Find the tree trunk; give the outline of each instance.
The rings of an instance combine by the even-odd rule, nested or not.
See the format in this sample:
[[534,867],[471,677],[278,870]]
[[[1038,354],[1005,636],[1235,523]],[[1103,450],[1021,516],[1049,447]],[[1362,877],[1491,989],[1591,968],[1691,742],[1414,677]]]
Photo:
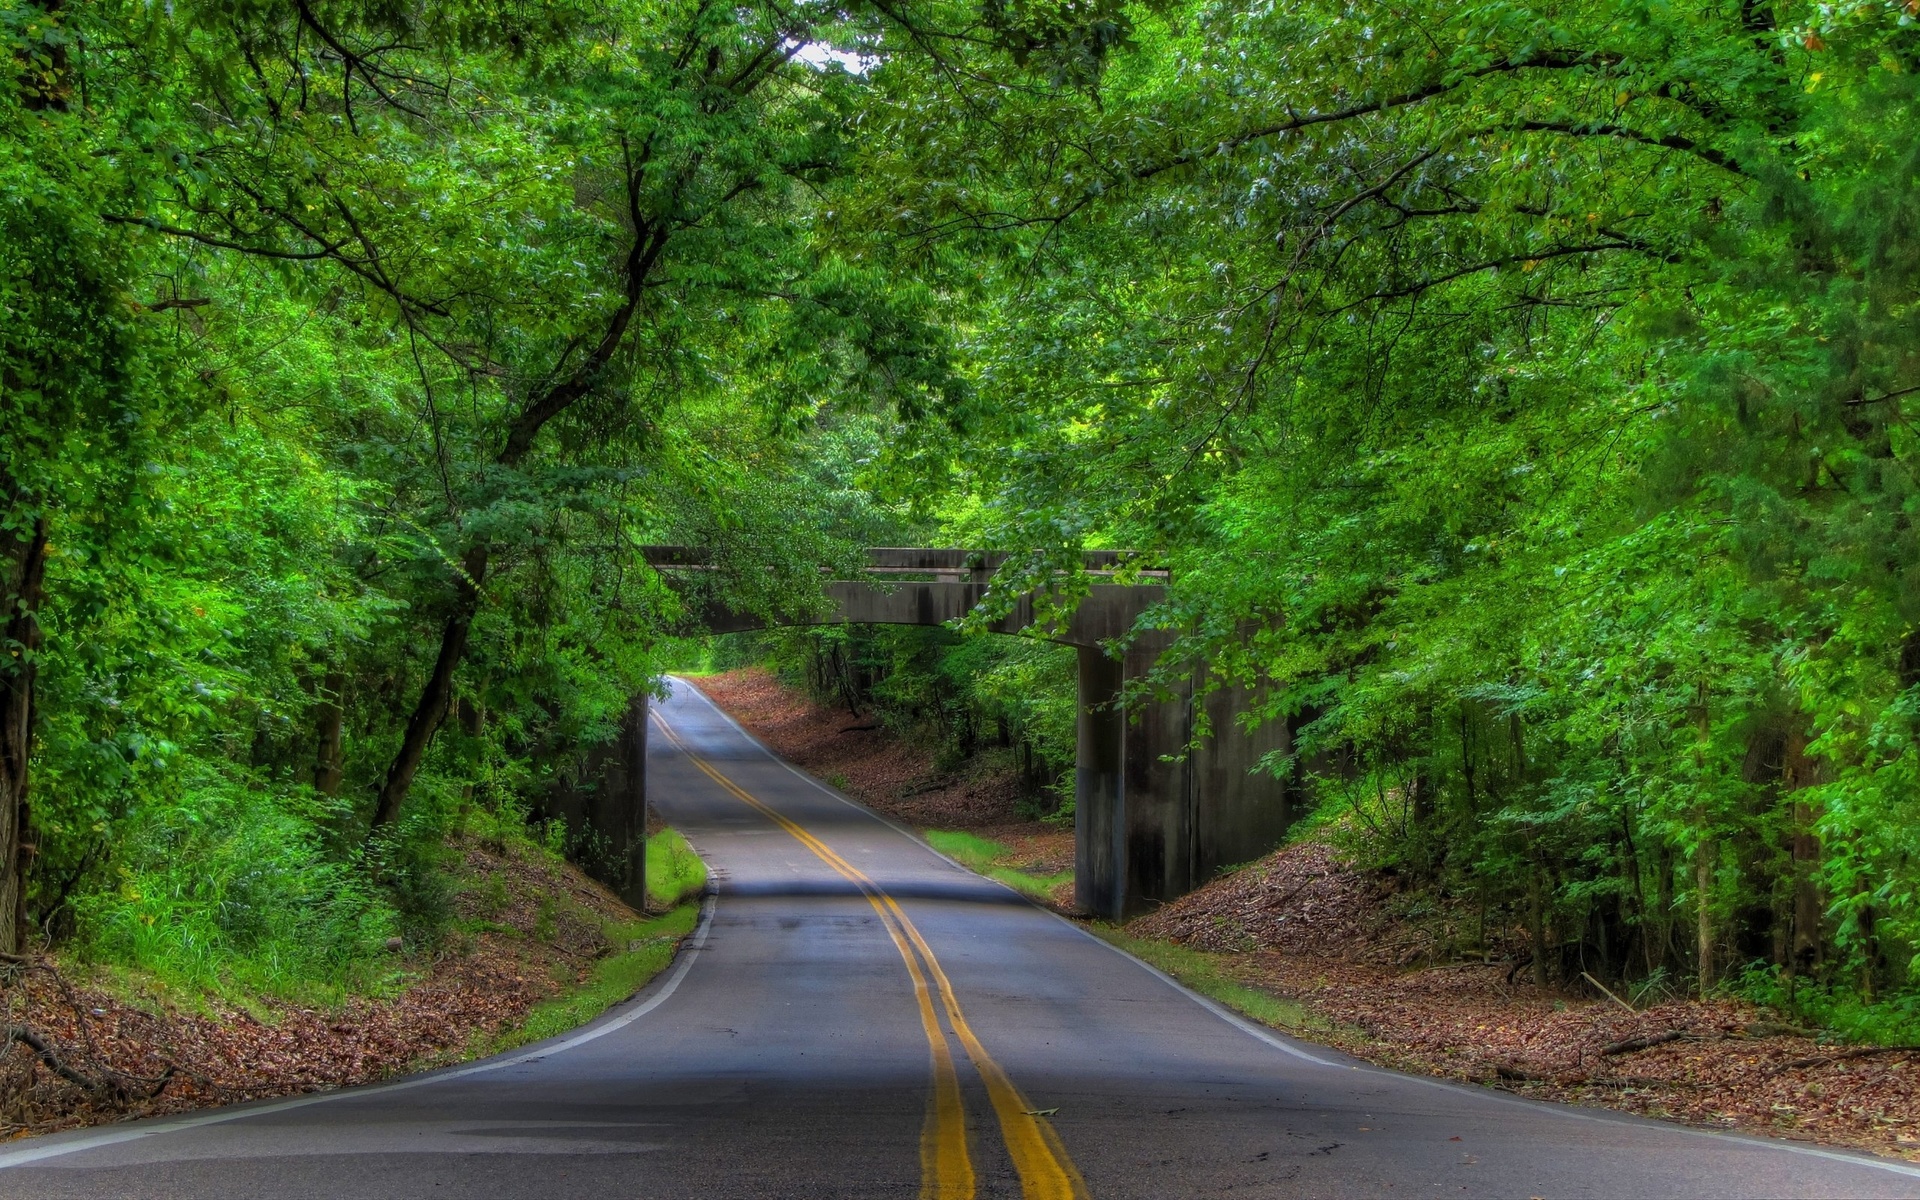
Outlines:
[[[1435,814],[1434,791],[1430,757],[1423,755],[1413,758],[1413,771],[1407,782],[1407,800],[1408,834],[1415,852],[1415,868],[1418,880],[1423,883],[1431,881],[1437,874],[1444,855],[1444,842],[1432,835]],[[1432,746],[1433,720],[1431,707],[1423,706],[1422,722],[1428,733],[1428,750]]]
[[1861,949],[1861,974],[1860,989],[1863,998],[1869,1004],[1875,1003],[1882,960],[1881,946],[1877,934],[1877,923],[1875,910],[1871,900],[1871,886],[1864,874],[1856,881],[1855,896],[1858,906],[1856,913],[1856,929]]
[[1512,773],[1516,786],[1524,784],[1528,776],[1528,762],[1526,750],[1524,724],[1519,713],[1511,713],[1508,718],[1509,733],[1512,753]]
[[[1631,818],[1623,813],[1621,821],[1623,854],[1622,868],[1624,876],[1623,903],[1630,904],[1629,927],[1639,939],[1639,947],[1649,975],[1654,971],[1651,922],[1644,890],[1642,863],[1633,834]],[[1623,974],[1630,970],[1632,943],[1630,939],[1623,951]]]
[[[469,739],[477,740],[482,736],[485,724],[485,710],[478,700],[464,695],[455,705],[462,733]],[[475,784],[471,778],[461,789],[463,806],[472,802],[476,792]]]
[[1469,814],[1477,814],[1478,804],[1471,720],[1472,714],[1470,706],[1476,702],[1462,698],[1458,705],[1458,720],[1465,805]]
[[378,829],[396,820],[434,735],[450,709],[453,677],[462,658],[488,565],[489,551],[484,545],[470,549],[463,564],[465,573],[454,612],[447,618],[435,663],[410,717],[403,738],[378,797],[371,828]]
[[1675,890],[1676,863],[1672,844],[1662,839],[1656,859],[1656,901],[1659,925],[1658,929],[1657,954],[1649,958],[1649,973],[1672,962],[1673,958]]
[[36,615],[43,593],[48,521],[42,515],[24,539],[17,534],[5,534],[5,590],[0,615],[5,621],[0,660],[0,952],[19,954],[24,944],[26,879],[32,850],[27,841],[30,761],[35,713],[35,680],[41,637]]
[[331,670],[324,678],[323,691],[317,706],[316,737],[317,743],[314,770],[314,788],[328,797],[337,796],[341,787],[343,771],[343,738],[345,673]]
[[[1703,808],[1695,813],[1698,836],[1694,854],[1697,971],[1699,997],[1706,1000],[1713,982],[1714,967],[1711,899],[1714,847],[1707,813]],[[1695,788],[1704,788],[1706,781],[1707,751],[1711,736],[1708,690],[1704,682],[1698,685],[1695,718],[1697,740],[1694,752],[1694,764],[1697,774]]]
[[[1857,912],[1857,928],[1862,948],[1862,975],[1860,989],[1863,997],[1868,1004],[1875,1003],[1881,956],[1874,908],[1869,900],[1863,900]],[[1870,887],[1863,878],[1857,886],[1857,896],[1864,897],[1870,893]]]
[[[1803,975],[1817,966],[1822,956],[1824,906],[1815,874],[1821,853],[1820,843],[1813,830],[1817,816],[1812,805],[1796,797],[1792,805],[1792,839],[1791,844],[1793,879],[1792,931],[1789,962],[1792,970]],[[1787,735],[1783,782],[1789,793],[1798,793],[1820,781],[1820,763],[1806,755],[1807,736],[1798,727]]]
[[1697,959],[1699,991],[1702,1000],[1707,998],[1714,981],[1714,965],[1711,905],[1713,842],[1703,834],[1694,854]]
[[[470,626],[478,606],[491,550],[484,542],[467,550],[455,608],[444,626],[437,660],[409,719],[407,728],[376,801],[372,829],[379,829],[396,818],[432,739],[450,709],[453,676],[463,656]],[[495,464],[513,471],[528,457],[543,427],[587,394],[621,348],[626,332],[641,303],[647,279],[668,243],[668,231],[640,219],[624,265],[624,301],[610,319],[597,346],[572,373],[522,410],[509,429]],[[630,169],[627,181],[630,206],[637,218],[646,169],[644,162]]]
[[1549,987],[1550,977],[1547,959],[1547,934],[1546,930],[1543,869],[1537,852],[1529,852],[1531,867],[1529,874],[1528,903],[1529,936],[1533,951],[1532,974],[1536,988],[1544,994]]

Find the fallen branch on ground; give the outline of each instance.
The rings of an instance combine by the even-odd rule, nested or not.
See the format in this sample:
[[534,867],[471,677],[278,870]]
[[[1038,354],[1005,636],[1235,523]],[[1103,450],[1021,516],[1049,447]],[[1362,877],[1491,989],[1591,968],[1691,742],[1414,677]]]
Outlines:
[[110,1090],[109,1086],[84,1075],[63,1063],[51,1043],[34,1031],[23,1025],[5,1026],[6,1042],[21,1042],[34,1051],[44,1064],[58,1076],[93,1094],[107,1094]]
[[1607,988],[1589,973],[1583,970],[1580,975],[1596,988],[1611,1001],[1630,1014],[1637,1012],[1630,1004],[1620,998]]
[[943,790],[959,782],[954,777],[948,777],[920,785],[900,793],[900,799],[908,798],[935,791]]
[[1678,1040],[1693,1039],[1697,1036],[1685,1030],[1676,1029],[1657,1034],[1627,1039],[1603,1046],[1598,1053],[1604,1057],[1632,1053]]
[[1791,1061],[1776,1070],[1778,1071],[1819,1066],[1835,1062],[1844,1061],[1890,1053],[1920,1053],[1920,1046],[1910,1045],[1891,1046],[1854,1047],[1829,1055],[1804,1058]]
[[[175,1066],[169,1062],[160,1075],[152,1077],[139,1076],[107,1067],[107,1074],[118,1078],[114,1081],[94,1078],[74,1068],[63,1061],[51,1042],[42,1035],[25,1025],[0,1026],[0,1044],[20,1043],[28,1047],[51,1072],[92,1095],[117,1101],[148,1100],[155,1098],[164,1090],[176,1072]],[[130,1081],[145,1088],[144,1093],[135,1093],[118,1080]]]

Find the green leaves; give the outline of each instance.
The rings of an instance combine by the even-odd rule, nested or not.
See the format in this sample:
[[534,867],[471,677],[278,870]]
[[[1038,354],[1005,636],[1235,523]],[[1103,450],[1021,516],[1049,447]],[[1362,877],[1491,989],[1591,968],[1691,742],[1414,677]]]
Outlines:
[[[1096,108],[1064,89],[960,88],[963,117],[943,126],[926,118],[947,84],[879,75],[889,139],[859,149],[872,166],[865,220],[904,239],[963,296],[973,418],[958,446],[922,437],[896,449],[898,469],[938,483],[952,536],[1004,548],[1139,547],[1174,566],[1173,598],[1156,619],[1182,635],[1161,673],[1265,686],[1270,717],[1296,723],[1298,756],[1332,794],[1365,779],[1434,805],[1436,831],[1383,846],[1441,883],[1521,906],[1543,888],[1542,921],[1610,962],[1677,966],[1678,921],[1703,905],[1719,956],[1773,954],[1772,930],[1794,921],[1783,844],[1792,803],[1814,806],[1834,908],[1812,935],[1899,979],[1920,931],[1910,905],[1912,705],[1914,451],[1905,389],[1915,386],[1913,237],[1912,35],[1896,6],[1774,9],[1747,22],[1731,9],[1465,3],[1423,8],[1207,5],[1135,14],[1134,45],[1106,63]],[[1822,783],[1780,758],[1788,737],[1811,737]],[[1707,894],[1687,899],[1686,855],[1712,859]],[[1860,926],[1842,894],[1870,895],[1873,940],[1842,932]]]
[[[522,10],[484,3],[418,8],[319,1],[283,6],[182,1],[170,6],[91,4],[63,8],[57,47],[31,7],[3,10],[17,64],[53,71],[82,105],[58,104],[36,76],[4,100],[0,199],[6,274],[0,285],[0,531],[53,522],[37,740],[35,920],[119,920],[125,909],[73,907],[146,853],[176,812],[219,811],[239,826],[304,813],[293,858],[315,858],[320,885],[401,887],[352,856],[379,794],[395,808],[418,779],[413,815],[396,823],[430,840],[468,803],[521,812],[614,729],[684,607],[640,555],[648,542],[691,542],[714,555],[716,587],[744,609],[800,613],[819,603],[819,573],[887,522],[855,482],[890,422],[938,413],[964,400],[936,298],[820,241],[815,221],[845,184],[847,136],[862,81],[792,61],[799,43],[848,19],[830,10],[642,2]],[[133,929],[91,943],[138,958]],[[222,858],[232,845],[203,838],[185,853]]]
[[[1433,810],[1402,849],[1420,871],[1579,934],[1615,960],[1677,968],[1675,922],[1702,903],[1725,956],[1752,950],[1783,887],[1781,838],[1817,825],[1833,909],[1818,934],[1877,970],[1904,969],[1920,916],[1911,906],[1915,567],[1919,135],[1912,124],[1915,33],[1896,5],[1758,10],[1468,1],[1409,11],[1369,5],[932,4],[875,12],[631,0],[595,7],[179,4],[3,10],[20,76],[0,153],[7,531],[56,513],[43,749],[54,792],[47,854],[71,865],[182,760],[239,764],[284,798],[315,781],[324,692],[344,697],[342,838],[412,744],[427,815],[533,787],[610,728],[685,606],[638,558],[641,544],[685,541],[709,552],[713,594],[748,611],[802,614],[818,601],[818,567],[905,531],[1018,551],[1037,570],[1095,546],[1134,548],[1175,569],[1163,676],[1255,684],[1300,736],[1281,769],[1319,771],[1329,789]],[[1053,756],[1063,729],[1047,663],[954,650],[973,683],[902,658],[899,685],[1018,722]],[[871,50],[864,71],[815,70],[795,56],[809,42]],[[1821,778],[1788,780],[1782,746],[1806,741]],[[443,645],[462,665],[433,684]],[[448,710],[463,724],[422,748]]]
[[1124,5],[1108,0],[981,0],[981,17],[987,28],[1018,65],[1040,67],[1055,84],[1096,85],[1108,57],[1127,45],[1133,25]]

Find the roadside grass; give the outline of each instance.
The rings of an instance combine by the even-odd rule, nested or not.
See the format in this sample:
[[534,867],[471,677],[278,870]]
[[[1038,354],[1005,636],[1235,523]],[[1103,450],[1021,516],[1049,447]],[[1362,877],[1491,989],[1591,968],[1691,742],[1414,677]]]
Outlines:
[[[418,845],[388,848],[372,866],[355,861],[345,883],[363,889],[358,909],[318,893],[328,879],[305,862],[260,864],[251,880],[238,871],[194,881],[190,863],[172,864],[157,853],[89,916],[95,921],[51,969],[9,996],[11,1020],[38,1025],[77,1071],[124,1071],[126,1053],[150,1046],[178,1062],[181,1075],[204,1079],[227,1066],[222,1040],[205,1038],[202,1023],[228,1027],[261,1094],[355,1084],[444,1067],[564,1034],[635,994],[671,965],[682,941],[696,927],[708,870],[681,834],[665,829],[648,840],[649,898],[642,915],[612,901],[560,858],[552,841],[527,836],[525,822],[483,813],[456,827],[417,830]],[[8,1117],[27,1130],[54,1118],[90,1123],[147,1112],[146,1098],[42,1102],[23,1095]],[[265,1031],[290,1020],[300,1039],[291,1053]],[[94,1030],[62,1031],[65,1013],[80,1015],[93,1004]],[[121,1031],[97,1048],[89,1034],[103,1028]],[[119,1014],[142,1013],[129,1034]],[[424,1018],[440,1036],[415,1036]],[[412,993],[422,980],[443,990]],[[252,848],[275,848],[264,836]],[[303,900],[321,911],[301,914]],[[513,984],[494,987],[504,972]]]
[[670,908],[691,897],[699,895],[706,886],[707,872],[703,862],[679,832],[669,828],[652,835],[647,839],[645,868],[648,894],[653,901],[663,908]]
[[682,939],[694,929],[700,906],[697,899],[705,889],[708,875],[705,865],[679,831],[668,828],[649,836],[646,848],[646,879],[650,905],[658,905],[665,912],[631,921],[603,923],[603,934],[615,951],[595,964],[587,982],[535,1006],[519,1024],[490,1038],[479,1039],[470,1056],[493,1054],[561,1034],[591,1021],[612,1006],[634,995],[670,964]]
[[1222,968],[1222,956],[1158,940],[1133,937],[1114,925],[1095,922],[1088,928],[1098,937],[1161,970],[1184,985],[1261,1024],[1297,1033],[1335,1033],[1339,1027],[1312,1013],[1305,1006],[1235,980]]
[[586,985],[535,1006],[521,1023],[473,1047],[472,1058],[497,1053],[567,1032],[595,1018],[612,1006],[632,996],[670,964],[680,942],[695,927],[700,905],[689,901],[658,917],[630,922],[609,922],[604,928],[609,941],[625,948],[597,962]]
[[[172,1012],[205,1019],[226,1020],[229,1011],[238,1011],[262,1026],[277,1025],[279,1017],[269,1001],[286,999],[286,994],[249,990],[224,981],[224,987],[204,987],[181,983],[166,975],[117,963],[90,962],[76,957],[55,958],[57,968],[75,980],[99,988],[121,1004],[156,1018]],[[327,1012],[340,1011],[352,992],[308,987],[294,994],[294,1002]]]
[[429,844],[435,834],[411,818],[394,827],[359,860],[345,861],[326,847],[340,810],[302,788],[278,788],[249,771],[194,760],[169,786],[135,807],[114,833],[116,876],[109,885],[87,886],[69,898],[74,933],[60,957],[121,979],[127,987],[191,1003],[201,1000],[245,1005],[271,999],[316,1008],[336,1008],[351,996],[388,997],[403,988],[409,977],[385,946],[392,936],[413,936],[414,915],[405,904],[425,889],[408,887],[440,867]]
[[962,831],[927,830],[924,834],[929,844],[942,853],[980,874],[1004,883],[1037,900],[1047,902],[1056,888],[1074,877],[1071,869],[1042,876],[1023,871],[1008,863],[1015,855],[1005,844]]

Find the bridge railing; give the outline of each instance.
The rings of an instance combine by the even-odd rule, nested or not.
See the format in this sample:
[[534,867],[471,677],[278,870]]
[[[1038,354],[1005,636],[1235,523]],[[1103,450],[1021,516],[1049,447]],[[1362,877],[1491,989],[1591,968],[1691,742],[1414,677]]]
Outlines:
[[[876,547],[867,549],[868,563],[861,573],[867,577],[895,574],[924,575],[976,581],[996,571],[1015,556],[1010,552],[944,548]],[[1082,551],[1083,569],[1087,574],[1100,577],[1128,576],[1150,584],[1165,584],[1171,573],[1162,566],[1138,566],[1138,552],[1119,550]],[[659,570],[699,570],[714,569],[712,556],[699,548],[674,545],[649,545],[641,548],[647,562]],[[822,574],[840,574],[831,567],[822,566]]]

